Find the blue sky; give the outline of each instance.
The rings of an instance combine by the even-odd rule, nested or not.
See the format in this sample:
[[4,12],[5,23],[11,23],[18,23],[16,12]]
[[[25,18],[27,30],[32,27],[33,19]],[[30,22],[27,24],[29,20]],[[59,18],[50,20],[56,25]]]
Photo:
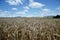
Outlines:
[[0,17],[19,17],[17,16],[26,17],[37,17],[50,16],[59,14],[60,16],[60,0],[0,0]]

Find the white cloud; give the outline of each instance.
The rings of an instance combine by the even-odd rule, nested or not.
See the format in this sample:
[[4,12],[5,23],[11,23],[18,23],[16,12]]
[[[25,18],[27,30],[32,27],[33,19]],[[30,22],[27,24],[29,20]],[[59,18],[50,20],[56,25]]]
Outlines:
[[34,2],[34,0],[29,0],[30,3]]
[[30,0],[29,3],[30,1],[29,5],[30,7],[35,8],[40,8],[46,5],[43,4],[38,2],[34,2],[34,0]]
[[48,13],[53,12],[49,9],[42,9],[43,14],[44,13]]
[[12,10],[17,11],[17,8],[12,8]]
[[58,10],[60,10],[60,7],[55,8]]
[[15,13],[17,14],[26,14],[29,10],[30,8],[28,6],[24,6],[26,7],[22,7],[25,9],[23,11],[19,11]]
[[49,8],[45,8],[43,9],[42,9],[40,13],[42,17],[46,16],[50,16],[57,15],[57,12],[55,10],[47,9]]
[[46,5],[44,5],[44,4],[36,2],[34,2],[28,5],[33,8],[40,8]]
[[29,11],[28,10],[24,10],[25,13]]
[[29,10],[18,11],[17,13],[17,11],[14,13],[10,13],[12,12],[0,10],[0,17],[14,17],[21,16],[25,15],[28,11]]
[[47,8],[45,8],[40,11],[40,16],[43,17],[49,14],[50,14],[51,10]]
[[23,7],[24,9],[23,13],[24,12],[27,13],[28,12],[30,8],[27,6]]
[[24,11],[19,11],[15,13],[17,14],[25,14],[29,11],[27,10],[22,10]]
[[28,15],[25,17],[33,17],[33,15]]
[[0,17],[13,17],[15,16],[8,11],[6,11],[0,10]]
[[29,10],[30,8],[28,6],[26,6],[22,8]]
[[55,13],[57,10],[57,15],[60,15],[60,7],[57,7]]
[[40,15],[36,15],[30,14],[26,16],[24,17],[42,17]]
[[7,0],[5,1],[11,5],[16,5],[23,4],[22,1],[23,0]]
[[23,12],[18,11],[20,12],[16,12],[16,14],[25,14],[25,12],[21,11]]

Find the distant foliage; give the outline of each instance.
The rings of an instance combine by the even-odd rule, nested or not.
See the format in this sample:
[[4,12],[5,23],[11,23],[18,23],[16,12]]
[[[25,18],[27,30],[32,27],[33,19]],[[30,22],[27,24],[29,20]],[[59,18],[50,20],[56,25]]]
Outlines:
[[56,15],[58,16],[54,16],[53,18],[60,18],[60,15]]

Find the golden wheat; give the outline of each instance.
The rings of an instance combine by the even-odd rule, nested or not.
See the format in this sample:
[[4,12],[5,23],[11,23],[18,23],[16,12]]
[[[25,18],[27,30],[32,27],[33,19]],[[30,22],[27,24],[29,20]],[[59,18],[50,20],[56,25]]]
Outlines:
[[8,18],[6,19],[0,19],[0,40],[60,40],[60,19],[49,19],[35,18],[9,18],[11,19]]

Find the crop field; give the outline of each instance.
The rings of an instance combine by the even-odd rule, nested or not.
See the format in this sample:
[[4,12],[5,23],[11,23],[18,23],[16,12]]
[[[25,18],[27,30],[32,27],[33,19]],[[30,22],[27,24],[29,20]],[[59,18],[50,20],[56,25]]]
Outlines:
[[50,18],[52,19],[44,18],[0,18],[0,40],[60,40],[60,19],[56,19]]

